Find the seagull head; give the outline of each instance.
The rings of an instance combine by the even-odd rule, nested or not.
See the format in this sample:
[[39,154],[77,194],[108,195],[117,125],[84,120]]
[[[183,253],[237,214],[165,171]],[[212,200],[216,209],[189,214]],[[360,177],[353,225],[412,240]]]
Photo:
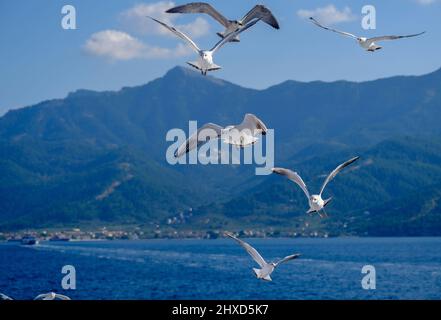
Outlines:
[[365,37],[361,37],[359,38],[358,39],[359,43],[362,43],[367,41],[367,38]]
[[312,195],[310,199],[313,204],[315,204],[319,203],[320,199],[321,201],[321,196],[317,195]]
[[212,56],[213,56],[211,51],[202,51],[201,53],[201,57],[205,60],[212,61]]

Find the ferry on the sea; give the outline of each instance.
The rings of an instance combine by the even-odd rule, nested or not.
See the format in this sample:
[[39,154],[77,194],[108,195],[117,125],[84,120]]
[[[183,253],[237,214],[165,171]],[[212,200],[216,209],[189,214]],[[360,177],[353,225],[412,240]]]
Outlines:
[[38,245],[39,243],[38,239],[34,238],[36,237],[28,236],[26,236],[21,239],[21,244],[24,245]]

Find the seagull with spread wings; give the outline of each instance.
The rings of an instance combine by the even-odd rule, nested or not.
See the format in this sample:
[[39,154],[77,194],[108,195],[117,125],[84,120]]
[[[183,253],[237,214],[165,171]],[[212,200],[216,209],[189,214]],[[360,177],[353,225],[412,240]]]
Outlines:
[[[280,168],[273,168],[272,171],[277,174],[285,176],[290,180],[297,184],[303,191],[308,199],[310,208],[306,213],[311,214],[317,212],[322,219],[326,215],[325,207],[331,202],[332,198],[325,200],[322,199],[322,195],[327,184],[332,180],[345,168],[353,163],[359,159],[359,156],[351,159],[340,165],[330,173],[323,184],[319,194],[311,196],[305,183],[298,173],[292,171],[288,169]],[[324,216],[321,213],[323,210]]]
[[352,38],[358,41],[359,45],[364,49],[370,52],[374,52],[383,48],[377,44],[377,42],[389,40],[394,40],[419,36],[426,32],[422,32],[417,34],[405,35],[398,35],[382,36],[370,38],[360,37],[350,33],[338,30],[327,27],[321,24],[315,19],[311,16],[310,19],[313,23],[319,27],[330,31],[335,32],[344,36]]
[[[172,8],[166,11],[168,13],[203,13],[209,15],[225,27],[225,31],[217,33],[221,38],[224,38],[234,31],[243,27],[255,19],[259,19],[276,29],[280,29],[279,23],[270,10],[266,7],[262,5],[255,5],[241,20],[230,20],[225,17],[209,4],[201,2],[194,2]],[[229,39],[230,42],[240,42],[239,35],[237,35]]]
[[258,139],[256,136],[260,134],[265,135],[268,130],[265,124],[253,114],[246,114],[242,123],[238,125],[232,126],[222,127],[216,124],[210,123],[206,124],[190,137],[185,143],[181,145],[175,153],[175,157],[178,158],[205,143],[214,139],[223,139],[223,142],[241,148],[257,143]]
[[271,275],[278,266],[282,264],[291,260],[297,259],[301,254],[295,254],[287,256],[281,260],[277,262],[273,262],[269,263],[265,261],[265,259],[261,256],[257,250],[247,243],[240,239],[229,233],[226,233],[227,236],[233,239],[238,242],[240,246],[242,246],[260,267],[260,269],[256,268],[253,268],[254,273],[258,279],[269,281],[272,281]]
[[221,47],[227,43],[233,38],[246,30],[256,24],[260,20],[254,20],[249,23],[241,28],[237,29],[222,39],[210,50],[201,50],[195,42],[188,36],[174,27],[170,26],[163,22],[149,16],[149,18],[165,27],[167,29],[183,40],[199,55],[199,60],[192,62],[186,62],[191,66],[201,71],[202,74],[205,75],[210,71],[215,71],[221,69],[221,67],[213,63],[213,56]]

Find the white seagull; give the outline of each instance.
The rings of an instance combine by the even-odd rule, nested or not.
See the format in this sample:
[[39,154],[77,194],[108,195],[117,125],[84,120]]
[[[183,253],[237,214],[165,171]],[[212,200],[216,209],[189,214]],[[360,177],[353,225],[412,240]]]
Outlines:
[[340,172],[346,167],[353,163],[359,159],[359,156],[351,159],[340,165],[330,173],[323,184],[319,194],[317,195],[310,195],[306,185],[298,173],[292,171],[288,169],[280,168],[274,168],[271,170],[275,173],[286,176],[290,180],[296,183],[303,191],[308,199],[310,208],[306,213],[311,214],[317,212],[321,218],[325,217],[320,213],[323,211],[324,215],[327,216],[325,208],[330,202],[332,198],[325,200],[322,199],[322,195],[327,184],[336,177],[336,175]]
[[[222,38],[224,38],[236,30],[241,28],[250,22],[255,19],[260,19],[271,26],[276,29],[280,29],[279,23],[270,10],[262,5],[257,5],[250,10],[241,20],[230,20],[225,17],[209,4],[201,2],[194,2],[172,8],[166,11],[168,13],[204,13],[209,15],[216,20],[226,28],[224,32],[220,33],[220,32],[216,34]],[[239,42],[240,40],[238,34],[234,37],[230,38],[229,42]]]
[[261,256],[257,250],[247,243],[237,238],[230,233],[226,233],[227,236],[237,241],[251,256],[254,260],[260,267],[262,269],[252,268],[257,278],[263,280],[272,281],[270,276],[279,265],[286,262],[300,257],[300,254],[295,254],[288,256],[277,262],[273,262],[269,263],[265,261],[265,259]]
[[255,20],[240,28],[234,31],[221,40],[210,50],[201,50],[193,40],[185,34],[177,29],[168,25],[165,23],[151,17],[148,17],[160,24],[172,32],[177,36],[185,41],[199,56],[199,60],[192,62],[186,62],[191,66],[201,71],[202,75],[206,75],[208,71],[215,71],[221,69],[221,67],[213,63],[213,56],[216,51],[220,49],[223,45],[227,43],[233,38],[249,28],[256,24],[260,20]]
[[49,292],[51,293],[41,294],[34,298],[34,300],[71,300],[70,298],[64,295],[53,293],[55,292]]
[[252,145],[258,141],[257,135],[261,134],[265,136],[268,130],[265,124],[253,114],[246,114],[242,123],[234,126],[232,125],[224,128],[216,124],[210,123],[206,124],[190,137],[185,143],[181,145],[175,153],[175,157],[178,158],[184,155],[190,151],[213,139],[223,139],[223,142],[241,148]]
[[390,40],[394,40],[419,36],[426,32],[420,32],[422,33],[400,36],[395,35],[385,36],[374,37],[372,38],[360,37],[350,33],[334,29],[324,26],[312,17],[309,19],[317,26],[330,31],[335,32],[344,36],[350,37],[358,41],[359,45],[364,49],[370,52],[374,52],[383,48],[376,43],[380,41]]

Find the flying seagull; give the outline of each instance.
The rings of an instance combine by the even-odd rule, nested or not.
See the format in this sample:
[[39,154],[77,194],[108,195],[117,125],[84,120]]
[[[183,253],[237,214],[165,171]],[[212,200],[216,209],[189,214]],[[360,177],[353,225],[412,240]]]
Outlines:
[[340,165],[330,173],[323,184],[319,194],[317,195],[310,195],[306,185],[298,173],[292,171],[288,169],[280,168],[274,168],[271,170],[275,173],[286,176],[290,180],[296,183],[303,191],[308,199],[310,208],[306,213],[311,214],[317,212],[321,218],[325,217],[320,213],[323,211],[324,215],[327,216],[325,208],[330,202],[332,198],[325,200],[322,199],[322,195],[327,184],[332,180],[346,167],[350,165],[359,159],[359,157],[355,157]]
[[272,281],[270,276],[279,265],[288,261],[298,258],[301,254],[295,254],[288,256],[277,262],[273,262],[269,263],[265,261],[263,257],[261,256],[257,250],[247,243],[237,238],[230,233],[226,233],[227,236],[237,241],[250,255],[254,260],[260,267],[262,269],[252,268],[257,278],[268,281]]
[[382,49],[382,46],[377,45],[377,42],[381,41],[390,40],[394,40],[419,36],[426,32],[420,32],[422,33],[400,36],[394,35],[386,36],[372,37],[374,38],[359,37],[353,34],[347,32],[341,31],[324,26],[312,17],[309,19],[317,26],[322,28],[354,39],[358,41],[359,45],[364,49],[370,52],[374,52],[378,50]]
[[0,294],[0,301],[3,300],[4,301],[9,300],[13,300],[13,299],[1,293]]
[[55,292],[49,292],[51,293],[41,294],[34,298],[34,300],[71,300],[70,298],[64,295],[53,293]]
[[[279,23],[269,9],[262,5],[257,5],[250,10],[241,20],[230,20],[225,17],[209,4],[201,2],[194,2],[172,8],[166,11],[168,13],[204,13],[211,16],[226,28],[224,32],[222,32],[216,34],[222,38],[224,38],[234,31],[243,27],[253,20],[256,19],[260,19],[271,26],[276,29],[280,29]],[[229,39],[230,42],[239,42],[240,40],[238,35],[237,35]]]
[[260,20],[254,20],[246,25],[234,31],[221,40],[210,50],[201,50],[193,40],[185,34],[174,27],[170,26],[165,23],[151,17],[148,17],[160,24],[172,32],[177,36],[185,41],[199,56],[199,60],[192,62],[186,62],[191,66],[201,71],[202,75],[206,75],[208,71],[215,71],[221,69],[221,67],[213,63],[213,56],[216,51],[220,49],[223,45],[227,43],[233,38],[249,28],[256,24]]
[[184,155],[190,151],[213,139],[223,139],[223,142],[241,148],[254,144],[258,141],[257,135],[261,134],[265,136],[268,130],[265,124],[253,114],[246,114],[242,123],[234,126],[232,125],[224,128],[216,124],[210,123],[206,124],[190,137],[185,143],[181,145],[175,153],[175,157],[178,158]]

